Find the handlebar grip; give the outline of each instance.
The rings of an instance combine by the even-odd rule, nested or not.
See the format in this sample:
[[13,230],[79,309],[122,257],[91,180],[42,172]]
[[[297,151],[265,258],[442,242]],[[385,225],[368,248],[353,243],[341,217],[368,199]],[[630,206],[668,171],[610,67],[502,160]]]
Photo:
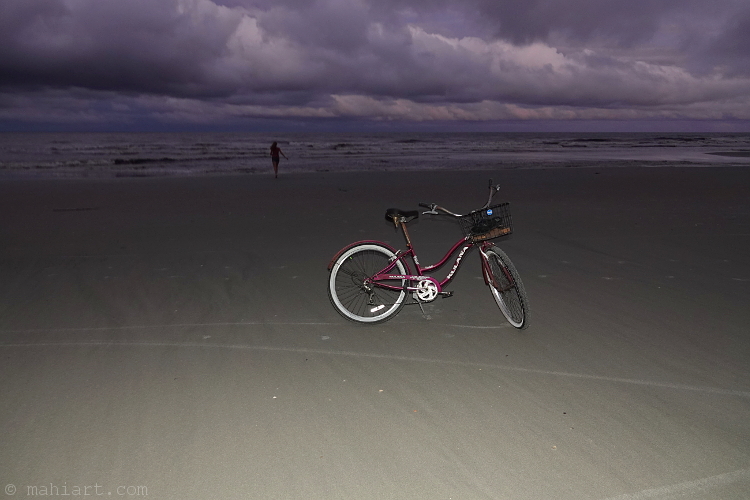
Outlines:
[[431,208],[431,205],[423,203],[422,203],[417,204],[421,207],[428,208],[428,209]]

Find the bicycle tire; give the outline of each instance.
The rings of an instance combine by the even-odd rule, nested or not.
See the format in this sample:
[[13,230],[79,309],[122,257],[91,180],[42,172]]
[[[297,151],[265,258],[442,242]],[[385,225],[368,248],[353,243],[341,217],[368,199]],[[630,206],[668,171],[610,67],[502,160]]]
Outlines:
[[[344,252],[333,265],[329,276],[328,291],[329,299],[336,310],[346,319],[359,323],[372,324],[381,323],[394,317],[405,305],[406,293],[403,289],[393,290],[372,284],[367,284],[366,280],[386,267],[396,255],[388,248],[380,244],[368,243],[355,246]],[[399,259],[394,270],[397,274],[406,275],[406,268]],[[400,286],[405,287],[406,280],[401,280]]]
[[[504,316],[513,327],[522,330],[528,328],[529,318],[529,301],[523,283],[515,266],[505,252],[493,245],[485,251],[492,276],[488,284],[493,297]],[[494,287],[496,282],[501,290]]]

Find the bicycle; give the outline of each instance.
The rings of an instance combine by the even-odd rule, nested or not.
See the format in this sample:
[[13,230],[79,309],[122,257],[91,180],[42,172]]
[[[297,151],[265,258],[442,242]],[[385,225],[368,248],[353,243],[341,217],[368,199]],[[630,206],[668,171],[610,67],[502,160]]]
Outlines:
[[[420,207],[429,209],[422,214],[447,216],[459,221],[465,236],[455,243],[440,261],[433,265],[421,266],[407,229],[407,223],[418,218],[419,211],[406,211],[394,208],[387,209],[384,217],[404,233],[406,250],[398,250],[381,241],[365,240],[352,243],[338,251],[329,264],[328,296],[333,306],[344,318],[358,323],[377,324],[393,318],[406,304],[407,296],[409,292],[424,314],[423,303],[431,302],[438,297],[448,298],[454,293],[443,288],[452,281],[467,251],[474,247],[478,247],[484,280],[501,312],[513,327],[525,330],[528,326],[529,310],[527,294],[517,270],[506,253],[489,241],[512,233],[512,222],[508,202],[490,206],[493,196],[501,189],[490,181],[490,196],[484,207],[464,215],[454,213],[436,204],[419,203]],[[424,274],[434,272],[445,265],[457,253],[454,264],[442,282]],[[412,272],[407,257],[412,260],[416,273]]]

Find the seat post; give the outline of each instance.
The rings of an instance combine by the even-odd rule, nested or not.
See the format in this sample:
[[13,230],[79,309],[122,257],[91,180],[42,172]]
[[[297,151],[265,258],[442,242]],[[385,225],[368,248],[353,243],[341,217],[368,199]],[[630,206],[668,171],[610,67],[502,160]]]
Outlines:
[[402,219],[399,221],[404,234],[407,246],[411,250],[412,246],[409,234],[407,228],[406,224]]

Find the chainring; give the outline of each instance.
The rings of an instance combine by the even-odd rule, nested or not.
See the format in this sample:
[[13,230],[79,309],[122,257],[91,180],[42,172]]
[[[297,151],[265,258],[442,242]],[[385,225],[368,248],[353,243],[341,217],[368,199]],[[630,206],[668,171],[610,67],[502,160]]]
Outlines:
[[433,281],[429,279],[425,279],[420,281],[417,285],[417,289],[414,293],[419,300],[423,302],[430,302],[434,300],[439,295],[439,290],[437,284]]

